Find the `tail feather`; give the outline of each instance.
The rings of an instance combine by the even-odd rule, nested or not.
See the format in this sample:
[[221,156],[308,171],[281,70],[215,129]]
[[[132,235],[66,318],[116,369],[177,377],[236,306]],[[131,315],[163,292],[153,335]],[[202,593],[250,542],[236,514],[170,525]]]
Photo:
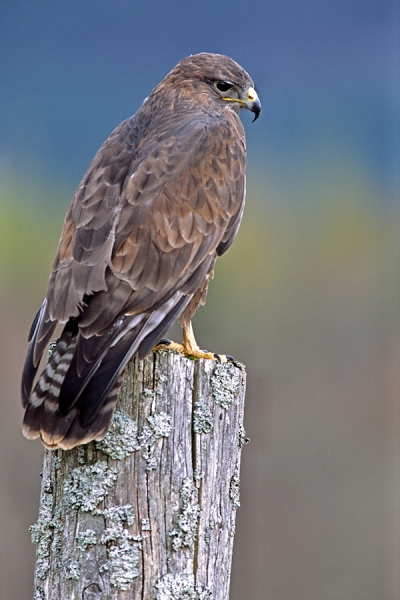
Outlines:
[[58,341],[55,348],[30,397],[26,407],[23,425],[23,434],[29,439],[33,439],[39,437],[43,432],[43,425],[45,422],[49,440],[48,445],[51,446],[56,442],[51,441],[55,427],[61,425],[63,430],[67,432],[71,422],[72,414],[68,415],[68,419],[59,423],[60,419],[58,399],[62,383],[68,370],[71,359],[72,359],[77,336],[77,327],[74,328],[70,327],[65,328],[61,337]]
[[[95,439],[102,439],[106,433],[117,402],[118,393],[122,383],[124,370],[129,360],[140,350],[140,358],[144,357],[165,334],[172,322],[176,320],[192,298],[177,293],[159,309],[147,314],[121,316],[104,336],[94,336],[85,339],[79,330],[79,319],[71,319],[66,325],[44,370],[38,380],[32,393],[28,395],[22,433],[29,439],[40,437],[47,447],[68,449]],[[32,345],[40,328],[40,315],[33,330]]]
[[[86,389],[100,367],[101,372],[105,370],[104,365],[108,355],[117,349],[120,359],[115,362],[115,370],[124,356],[125,340],[128,333],[132,334],[134,339],[137,337],[149,319],[150,315],[142,315],[134,317],[130,317],[120,320],[119,327],[114,327],[104,339],[95,337],[86,339],[79,335],[75,352],[59,394],[59,407],[61,414],[65,415],[79,400],[84,393],[87,398]],[[103,388],[98,386],[97,391],[97,397]],[[123,334],[122,340],[116,345],[116,341],[121,339],[121,329]],[[92,353],[90,351],[90,346],[94,347]],[[95,400],[95,405],[99,404]],[[93,344],[93,341],[98,343]]]
[[22,401],[24,408],[28,404],[33,384],[39,365],[42,354],[52,336],[57,325],[57,321],[45,320],[47,308],[47,302],[45,299],[32,324],[28,339],[30,342],[28,353],[25,363],[22,377],[21,388]]
[[84,444],[94,440],[102,440],[106,434],[117,403],[119,393],[123,380],[123,371],[119,376],[113,388],[107,397],[107,401],[100,409],[97,413],[92,423],[88,426],[82,425],[81,420],[76,413],[66,435],[58,442],[57,447],[67,450],[72,448],[80,444]]

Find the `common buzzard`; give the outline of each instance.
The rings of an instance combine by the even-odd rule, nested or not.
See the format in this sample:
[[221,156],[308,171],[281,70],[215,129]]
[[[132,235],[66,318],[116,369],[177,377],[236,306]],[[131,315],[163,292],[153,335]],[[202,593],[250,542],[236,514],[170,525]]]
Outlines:
[[[188,355],[203,358],[219,358],[214,354],[200,350],[193,336],[191,320],[198,305],[204,302],[216,258],[228,249],[237,233],[243,212],[245,193],[245,134],[238,115],[243,107],[259,116],[260,106],[252,78],[228,56],[202,53],[182,60],[152,92],[135,115],[123,122],[115,129],[97,152],[73,198],[65,220],[45,299],[33,323],[29,338],[30,344],[22,378],[22,396],[25,409],[23,433],[29,439],[40,437],[47,447],[67,449],[105,436],[114,410],[125,367],[134,354],[143,359],[161,339],[172,324],[180,317],[183,329],[183,352]],[[32,391],[40,360],[59,323],[65,325],[47,364]]]

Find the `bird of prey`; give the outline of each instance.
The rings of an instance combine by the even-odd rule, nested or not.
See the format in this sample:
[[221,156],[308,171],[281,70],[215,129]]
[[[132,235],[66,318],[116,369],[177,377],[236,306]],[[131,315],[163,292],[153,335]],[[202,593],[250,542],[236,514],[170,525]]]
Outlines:
[[[137,113],[120,124],[99,149],[77,189],[66,216],[45,299],[32,325],[29,338],[30,343],[22,378],[22,398],[25,409],[23,433],[29,439],[40,437],[46,447],[67,449],[105,436],[113,413],[125,366],[134,355],[144,358],[163,337],[171,325],[180,317],[183,329],[183,345],[179,348],[188,356],[211,359],[219,356],[198,349],[190,322],[198,305],[204,302],[216,259],[228,249],[237,233],[243,213],[245,194],[245,134],[238,113],[246,107],[258,117],[261,106],[251,78],[235,61],[224,55],[202,53],[182,59],[144,101]],[[34,385],[41,357],[59,323],[64,325],[63,330],[42,373]]]

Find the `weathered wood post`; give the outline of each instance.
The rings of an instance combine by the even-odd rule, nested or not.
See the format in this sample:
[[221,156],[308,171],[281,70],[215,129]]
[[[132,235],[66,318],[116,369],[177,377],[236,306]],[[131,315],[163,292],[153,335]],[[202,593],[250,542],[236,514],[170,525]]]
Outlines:
[[239,472],[241,447],[247,441],[243,427],[245,388],[244,367],[238,363],[223,364],[205,360],[193,361],[167,350],[156,352],[142,362],[134,360],[128,366],[114,419],[105,440],[66,451],[45,451],[38,523],[31,527],[32,539],[37,545],[34,600],[133,600],[224,600],[228,599],[236,510],[239,505]]

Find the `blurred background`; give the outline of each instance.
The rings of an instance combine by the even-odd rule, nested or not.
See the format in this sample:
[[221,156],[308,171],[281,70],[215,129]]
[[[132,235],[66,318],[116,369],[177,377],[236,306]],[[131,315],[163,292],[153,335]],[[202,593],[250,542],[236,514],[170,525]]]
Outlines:
[[42,445],[22,438],[19,382],[30,324],[44,295],[64,216],[75,189],[99,146],[118,123],[135,112],[152,89],[183,56],[203,51],[229,54],[254,77],[263,107],[261,118],[251,125],[251,113],[243,114],[248,144],[248,198],[242,227],[234,246],[218,263],[206,307],[198,310],[194,326],[201,347],[231,354],[247,365],[248,379],[245,424],[251,443],[242,450],[241,507],[238,513],[230,600],[398,600],[400,544],[399,397],[400,384],[399,207],[399,8],[396,0],[278,0],[247,4],[236,0],[192,1],[74,0],[67,2],[6,0],[0,5],[0,390],[0,598],[22,600],[32,597],[34,552],[27,527],[37,519]]

